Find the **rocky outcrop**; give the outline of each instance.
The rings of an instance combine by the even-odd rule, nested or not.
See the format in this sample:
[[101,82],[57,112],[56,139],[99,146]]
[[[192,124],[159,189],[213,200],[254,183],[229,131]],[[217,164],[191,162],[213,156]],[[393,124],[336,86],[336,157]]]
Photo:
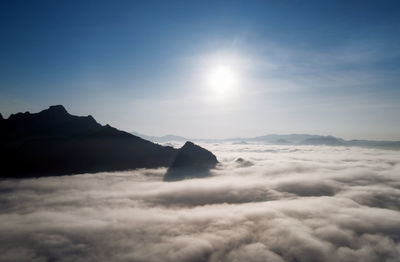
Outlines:
[[209,151],[201,147],[190,142],[186,142],[182,148],[178,151],[177,155],[164,177],[164,181],[173,181],[191,178],[205,177],[209,175],[209,170],[217,165],[218,162],[216,156]]

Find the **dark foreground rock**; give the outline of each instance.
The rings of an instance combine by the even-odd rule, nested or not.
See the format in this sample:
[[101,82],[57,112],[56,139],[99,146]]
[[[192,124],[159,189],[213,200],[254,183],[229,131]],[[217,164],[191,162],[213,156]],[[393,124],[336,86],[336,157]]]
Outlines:
[[190,142],[186,142],[182,148],[178,152],[175,159],[165,175],[164,178],[165,181],[175,181],[184,179],[191,178],[205,177],[209,175],[209,170],[217,165],[218,162],[216,157],[209,151],[201,147]]
[[158,145],[123,131],[119,130],[108,125],[102,126],[91,116],[80,117],[69,114],[63,106],[53,106],[38,113],[20,113],[12,115],[7,119],[0,118],[0,164],[2,171],[0,177],[28,177],[51,176],[106,171],[117,171],[141,168],[169,167],[174,161],[179,151],[171,147]]

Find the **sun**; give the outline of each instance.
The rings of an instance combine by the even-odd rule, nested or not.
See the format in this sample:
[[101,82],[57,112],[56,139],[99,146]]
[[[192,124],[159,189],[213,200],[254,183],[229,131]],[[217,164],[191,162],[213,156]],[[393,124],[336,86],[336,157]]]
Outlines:
[[230,92],[231,92],[234,87],[236,83],[236,79],[235,74],[231,67],[230,67],[226,65],[219,65],[210,69],[208,77],[208,84],[214,94],[221,95],[226,95]]

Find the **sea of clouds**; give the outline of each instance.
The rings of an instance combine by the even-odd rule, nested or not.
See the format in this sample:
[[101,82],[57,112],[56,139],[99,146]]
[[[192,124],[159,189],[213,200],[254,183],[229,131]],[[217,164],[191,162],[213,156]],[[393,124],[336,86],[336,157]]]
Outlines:
[[355,147],[292,146],[208,144],[203,146],[212,151],[221,163],[209,178],[187,180],[176,182],[163,182],[162,177],[167,169],[141,170],[123,172],[88,174],[69,176],[0,181],[0,261],[273,261],[311,262],[316,261],[400,261],[400,151],[359,148]]

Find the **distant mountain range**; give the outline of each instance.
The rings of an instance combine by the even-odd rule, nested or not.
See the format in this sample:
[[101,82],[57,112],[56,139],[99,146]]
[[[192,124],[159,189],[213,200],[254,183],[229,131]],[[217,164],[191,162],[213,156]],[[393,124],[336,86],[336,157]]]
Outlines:
[[[47,176],[92,172],[125,170],[139,168],[145,168],[168,167],[175,162],[180,150],[169,146],[162,146],[107,125],[101,125],[91,116],[76,116],[69,114],[63,106],[57,105],[37,113],[21,113],[13,114],[6,120],[0,114],[0,155],[1,177],[14,177]],[[185,148],[185,152],[195,152],[189,154],[191,159],[204,159],[204,153],[209,157],[202,162],[195,162],[198,169],[198,163],[204,164],[206,167],[215,166],[214,155],[210,152],[202,148],[201,154],[197,155],[195,150],[191,147],[198,148],[190,142]],[[185,167],[190,168],[192,162],[183,160],[179,161]],[[211,159],[210,165],[206,162]]]
[[131,134],[156,143],[162,143],[166,142],[173,141],[181,142],[188,141],[188,139],[184,137],[173,135],[167,135],[159,137],[155,136],[149,136],[135,132],[131,132]]
[[400,141],[384,141],[362,140],[346,140],[332,136],[327,136],[304,134],[285,134],[281,135],[277,134],[272,134],[249,138],[239,138],[217,139],[203,139],[189,138],[173,135],[168,135],[159,137],[155,136],[148,136],[135,132],[132,133],[136,135],[156,143],[165,143],[173,141],[179,142],[191,140],[192,141],[206,143],[219,143],[228,142],[235,144],[258,143],[277,145],[319,145],[342,146],[350,146],[371,147],[393,149],[400,149]]
[[[196,177],[208,175],[208,170],[216,165],[217,161],[215,156],[210,152],[188,141],[181,149],[156,144],[172,141],[184,142],[188,140],[205,143],[217,143],[226,142],[236,144],[256,143],[290,145],[322,145],[374,147],[396,149],[400,149],[400,141],[345,140],[331,136],[323,136],[304,134],[278,135],[274,134],[250,138],[212,139],[190,139],[179,136],[169,135],[161,137],[147,136],[135,133],[135,135],[119,130],[108,125],[101,125],[91,116],[76,116],[69,114],[63,106],[57,105],[37,113],[22,113],[12,114],[8,119],[4,119],[0,113],[0,160],[1,172],[0,177],[22,177],[59,175],[106,171],[114,171],[143,168],[169,167],[165,180],[170,181],[190,177]],[[194,171],[188,174],[188,170]]]

